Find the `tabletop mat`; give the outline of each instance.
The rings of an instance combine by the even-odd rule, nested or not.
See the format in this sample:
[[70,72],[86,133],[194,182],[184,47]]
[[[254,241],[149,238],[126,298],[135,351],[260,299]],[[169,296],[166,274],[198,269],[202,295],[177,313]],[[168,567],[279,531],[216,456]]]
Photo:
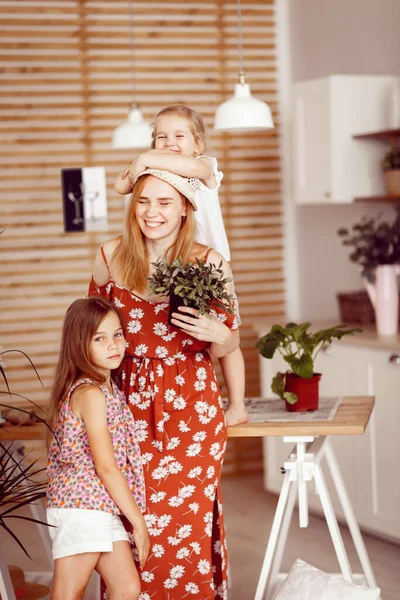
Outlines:
[[312,422],[321,421],[328,421],[333,420],[337,410],[342,401],[342,397],[319,397],[319,410],[307,412],[290,412],[286,410],[285,402],[280,399],[256,398],[246,398],[245,402],[249,417],[249,422],[254,422],[277,421],[282,422],[301,421]]

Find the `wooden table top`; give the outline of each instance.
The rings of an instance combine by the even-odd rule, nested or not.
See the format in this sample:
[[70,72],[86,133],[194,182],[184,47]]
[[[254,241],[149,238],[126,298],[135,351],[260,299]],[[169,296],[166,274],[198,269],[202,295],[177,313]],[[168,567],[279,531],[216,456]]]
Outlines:
[[361,435],[365,433],[373,408],[375,400],[373,396],[361,396],[359,397],[344,397],[333,419],[329,421],[310,421],[276,422],[277,421],[245,423],[228,428],[228,437],[258,437],[281,436],[300,436],[341,435]]
[[35,424],[28,426],[16,426],[5,423],[0,426],[0,441],[23,440],[45,440],[45,436],[46,428],[42,423]]
[[[359,397],[344,397],[332,421],[279,422],[247,423],[228,428],[228,437],[261,437],[268,436],[345,435],[362,435],[366,430],[374,405],[374,396],[363,396]],[[45,427],[41,423],[30,426],[14,426],[5,424],[0,427],[0,441],[11,440],[36,440],[45,439]]]

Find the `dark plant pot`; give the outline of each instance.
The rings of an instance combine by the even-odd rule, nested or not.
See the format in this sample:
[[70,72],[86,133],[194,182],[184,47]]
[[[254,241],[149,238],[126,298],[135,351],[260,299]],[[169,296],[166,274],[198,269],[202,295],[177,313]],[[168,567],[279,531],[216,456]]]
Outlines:
[[287,373],[286,378],[285,391],[295,393],[298,399],[295,404],[291,404],[285,402],[287,410],[291,412],[303,412],[318,410],[319,390],[319,382],[321,377],[321,373],[316,373],[310,378],[306,379],[298,376],[292,373]]
[[171,320],[172,316],[172,313],[179,313],[178,308],[180,306],[187,306],[192,308],[196,308],[196,305],[194,300],[187,300],[187,304],[185,305],[183,301],[183,298],[179,296],[172,292],[170,295],[169,314],[168,321],[170,325],[172,325]]

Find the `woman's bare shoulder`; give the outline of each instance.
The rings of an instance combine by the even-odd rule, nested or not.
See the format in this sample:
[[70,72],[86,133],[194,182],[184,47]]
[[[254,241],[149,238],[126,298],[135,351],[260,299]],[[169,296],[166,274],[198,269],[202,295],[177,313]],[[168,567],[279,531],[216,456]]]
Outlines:
[[223,267],[228,266],[229,266],[229,264],[220,253],[215,250],[211,248],[208,252],[206,259],[206,264],[212,263],[218,266],[222,260]]
[[102,286],[110,281],[111,273],[110,266],[115,251],[119,243],[119,238],[114,238],[105,242],[99,249],[95,258],[93,269],[93,277],[94,281],[97,286]]
[[113,238],[103,243],[103,250],[105,254],[108,261],[111,260],[112,257],[117,247],[119,246],[121,239],[119,235],[118,237]]

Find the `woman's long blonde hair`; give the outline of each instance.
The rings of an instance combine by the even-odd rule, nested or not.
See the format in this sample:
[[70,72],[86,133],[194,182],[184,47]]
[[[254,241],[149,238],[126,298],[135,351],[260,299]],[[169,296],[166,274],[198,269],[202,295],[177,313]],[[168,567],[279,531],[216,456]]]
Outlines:
[[[122,280],[123,285],[130,290],[141,292],[146,290],[150,268],[144,236],[139,226],[135,212],[136,205],[141,194],[145,183],[150,175],[142,175],[135,185],[130,200],[126,215],[123,234],[119,238],[119,242],[112,256],[111,261]],[[165,258],[170,263],[180,257],[184,263],[194,261],[196,256],[203,259],[206,254],[206,247],[195,242],[196,225],[193,206],[182,193],[178,192],[186,209],[186,216],[183,217],[176,241],[166,251]]]

